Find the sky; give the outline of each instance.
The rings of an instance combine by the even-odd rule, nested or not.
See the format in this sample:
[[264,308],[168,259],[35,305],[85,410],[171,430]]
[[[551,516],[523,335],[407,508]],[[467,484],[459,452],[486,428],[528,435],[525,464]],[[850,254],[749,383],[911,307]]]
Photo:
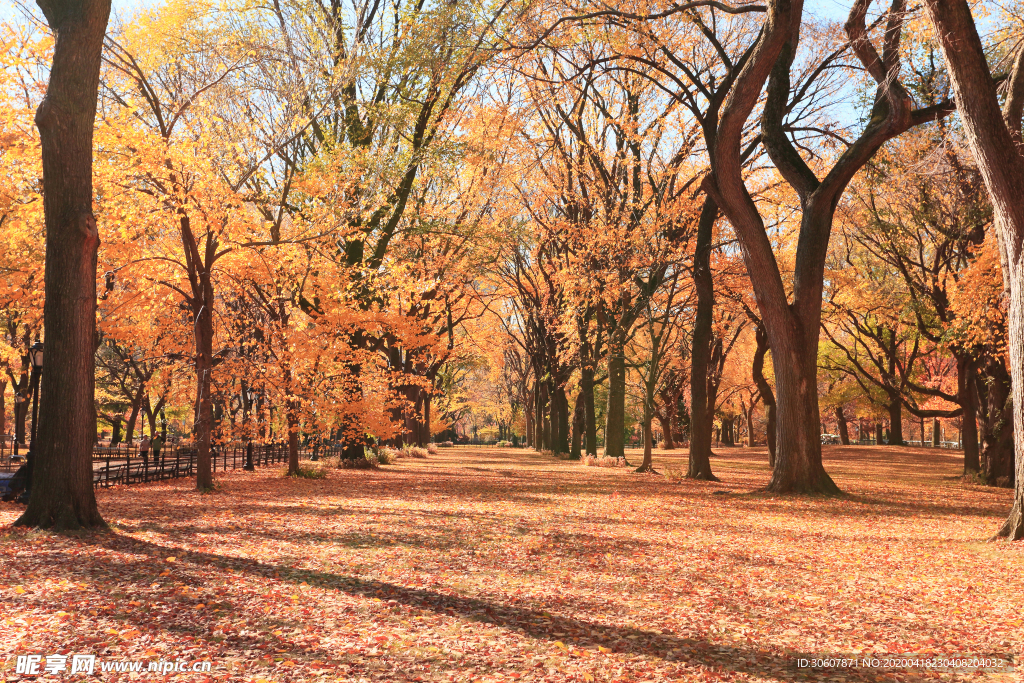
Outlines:
[[[805,11],[819,18],[838,20],[844,20],[849,10],[850,0],[805,0]],[[158,0],[112,0],[112,11],[126,14],[135,9],[155,5]],[[13,0],[0,0],[0,19],[10,18],[15,12]],[[35,6],[33,1],[27,0],[27,4]]]

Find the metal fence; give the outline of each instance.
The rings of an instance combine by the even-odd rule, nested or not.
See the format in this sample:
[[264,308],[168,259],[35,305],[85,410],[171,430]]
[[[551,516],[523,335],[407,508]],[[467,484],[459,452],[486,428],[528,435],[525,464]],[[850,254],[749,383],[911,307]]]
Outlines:
[[[129,446],[122,445],[114,447],[94,447],[92,461],[94,486],[127,485],[175,478],[195,476],[199,452],[192,446],[166,447],[157,452],[150,451],[143,457],[137,445]],[[211,449],[211,467],[214,472],[232,470],[246,467],[248,444],[240,444],[216,445]],[[273,465],[288,462],[288,446],[283,444],[252,444],[252,458],[254,467]],[[25,463],[26,446],[14,446],[8,442],[0,442],[0,471],[13,472]],[[299,449],[300,457],[317,459],[341,455],[343,447],[339,445],[315,445]]]

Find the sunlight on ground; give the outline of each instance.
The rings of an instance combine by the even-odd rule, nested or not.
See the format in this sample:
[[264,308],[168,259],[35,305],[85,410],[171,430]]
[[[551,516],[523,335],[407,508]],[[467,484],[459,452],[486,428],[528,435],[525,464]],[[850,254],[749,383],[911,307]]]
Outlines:
[[[722,449],[712,463],[721,483],[668,482],[666,478],[555,460],[523,450],[459,448],[374,471],[336,470],[325,480],[289,480],[276,468],[220,475],[220,491],[201,497],[184,481],[99,491],[100,506],[114,533],[67,538],[7,529],[0,545],[0,633],[7,678],[16,681],[13,654],[90,653],[101,659],[211,659],[213,678],[237,681],[590,680],[929,680],[921,673],[852,669],[818,672],[797,666],[797,658],[846,653],[1021,654],[1024,600],[1024,544],[983,543],[999,527],[1011,492],[960,483],[958,452],[833,446],[826,449],[826,467],[848,496],[840,499],[776,498],[750,492],[768,482],[764,449]],[[655,453],[658,471],[685,469],[685,452]],[[21,508],[2,503],[0,522],[9,526]],[[964,680],[1013,680],[1010,674],[985,674]],[[102,674],[102,680],[128,680],[128,674]]]

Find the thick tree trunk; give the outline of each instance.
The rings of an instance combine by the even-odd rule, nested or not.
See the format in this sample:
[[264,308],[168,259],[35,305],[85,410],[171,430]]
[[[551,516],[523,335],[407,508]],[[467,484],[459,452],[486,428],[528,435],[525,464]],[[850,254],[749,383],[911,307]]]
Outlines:
[[768,488],[772,493],[819,493],[834,494],[840,491],[823,468],[821,457],[820,422],[817,395],[817,322],[811,333],[811,326],[807,325],[809,339],[802,339],[801,330],[780,324],[772,328],[766,326],[771,345],[778,397],[778,425],[776,462]]
[[708,386],[709,363],[711,351],[714,292],[710,261],[714,225],[719,209],[711,198],[706,198],[699,220],[696,238],[693,273],[694,286],[697,294],[697,306],[692,337],[691,374],[691,412],[689,456],[687,478],[717,481],[711,470],[710,458],[713,428],[712,402],[709,409]]
[[881,421],[876,421],[875,426],[875,445],[883,445],[884,441],[884,432],[883,425]]
[[610,336],[608,354],[609,384],[607,401],[605,435],[605,456],[615,458],[625,457],[624,451],[625,443],[625,371],[624,342],[621,330],[617,330]]
[[577,396],[573,412],[572,427],[572,437],[569,451],[570,459],[575,460],[580,460],[582,456],[582,448],[583,432],[585,428],[585,411],[582,391]]
[[590,367],[584,367],[581,371],[581,394],[584,404],[585,432],[585,451],[588,455],[597,456],[597,435],[596,412],[594,393],[594,370]]
[[92,450],[96,433],[96,414],[94,405],[96,280],[98,233],[92,209],[92,142],[103,41],[110,12],[110,0],[39,0],[39,5],[56,37],[48,90],[36,114],[42,149],[44,207],[46,240],[44,324],[46,351],[46,365],[39,404],[40,424],[33,449],[33,488],[27,508],[16,525],[62,529],[103,526],[93,491]]
[[938,418],[933,418],[931,438],[931,444],[933,448],[937,448],[940,446],[941,438],[941,428],[940,423]]
[[840,439],[842,445],[850,445],[848,424],[844,412],[843,405],[838,405],[834,408]]
[[962,409],[961,424],[961,435],[960,439],[964,454],[964,475],[979,473],[981,468],[978,442],[977,417],[977,406],[975,402],[974,379],[976,372],[976,364],[968,355],[964,354],[957,357],[958,381],[958,402]]
[[764,375],[764,364],[768,348],[768,339],[763,324],[758,324],[755,329],[755,338],[756,346],[752,366],[752,377],[758,389],[761,399],[765,406],[766,418],[766,440],[769,458],[769,467],[774,468],[776,463],[777,433],[777,407],[774,392]]

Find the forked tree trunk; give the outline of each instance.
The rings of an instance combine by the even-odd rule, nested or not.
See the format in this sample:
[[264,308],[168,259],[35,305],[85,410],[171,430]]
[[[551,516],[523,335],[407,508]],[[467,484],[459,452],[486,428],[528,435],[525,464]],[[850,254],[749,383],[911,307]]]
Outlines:
[[96,414],[94,405],[96,282],[98,231],[92,209],[92,144],[102,47],[110,10],[110,0],[37,0],[56,39],[46,96],[35,115],[41,138],[46,247],[44,321],[46,356],[39,407],[40,422],[34,446],[33,485],[28,507],[15,523],[23,526],[68,529],[103,526],[93,490],[92,449],[96,433]]
[[719,208],[711,198],[706,198],[699,220],[696,238],[693,273],[694,286],[697,294],[697,306],[692,337],[691,376],[691,412],[689,453],[687,477],[701,480],[718,481],[712,472],[710,462],[713,426],[713,417],[710,413],[708,395],[708,375],[711,350],[714,297],[713,280],[710,268],[710,258],[714,225]]

